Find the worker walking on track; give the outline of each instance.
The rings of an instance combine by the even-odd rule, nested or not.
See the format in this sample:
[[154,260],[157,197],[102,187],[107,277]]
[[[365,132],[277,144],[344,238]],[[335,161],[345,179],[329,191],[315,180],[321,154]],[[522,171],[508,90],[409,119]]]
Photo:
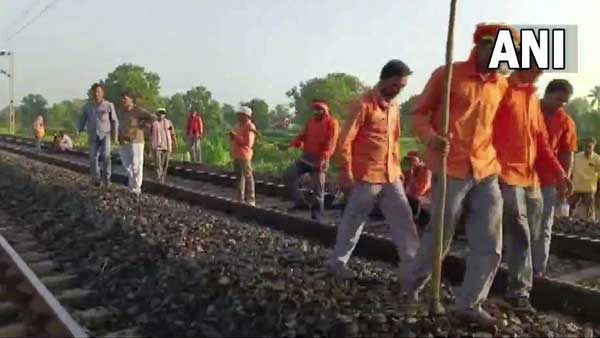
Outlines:
[[[105,92],[103,86],[95,82],[91,87],[90,92],[91,100],[85,105],[79,122],[78,135],[87,127],[87,132],[89,149],[90,173],[94,185],[98,186],[101,184],[109,185],[111,176],[111,141],[116,143],[118,138],[119,121],[115,107],[112,103],[104,99]],[[102,168],[99,168],[99,161],[102,160]]]
[[[474,322],[484,326],[495,325],[496,319],[486,312],[481,306],[487,297],[501,259],[502,235],[502,198],[498,182],[500,168],[492,142],[492,123],[500,102],[507,89],[507,80],[488,66],[498,30],[509,26],[498,24],[479,24],[476,29],[473,40],[475,45],[467,61],[453,63],[453,76],[450,89],[449,124],[449,135],[441,135],[439,130],[445,66],[436,69],[413,107],[415,133],[429,148],[428,165],[434,175],[432,190],[434,199],[439,198],[437,181],[442,155],[447,153],[447,180],[444,223],[443,256],[448,253],[457,223],[464,211],[467,240],[470,248],[462,287],[457,295],[454,312],[459,319],[466,322]],[[433,247],[433,231],[430,227],[423,236],[422,243],[410,272],[400,277],[407,304],[413,305],[418,302],[420,292],[430,278],[432,272],[431,251]],[[432,203],[433,210],[441,202],[435,199]],[[513,38],[520,36],[513,33]],[[470,208],[465,208],[467,202]]]
[[500,175],[500,187],[504,203],[503,208],[503,226],[508,268],[508,287],[506,291],[507,300],[516,311],[531,313],[535,312],[529,300],[533,279],[531,248],[531,242],[539,237],[543,202],[535,166],[536,161],[549,170],[549,174],[554,176],[560,191],[569,192],[572,188],[572,184],[549,145],[545,124],[534,84],[542,72],[535,67],[529,70],[519,70],[512,73],[508,80],[509,86],[496,115],[494,123],[493,138],[498,160],[502,168]]
[[36,151],[41,151],[41,145],[43,138],[45,135],[45,129],[44,120],[42,115],[38,115],[35,119],[32,125],[32,129],[35,141],[36,147]]
[[172,122],[166,118],[166,108],[159,108],[157,111],[158,118],[152,124],[151,132],[152,148],[154,155],[158,182],[164,183],[166,179],[171,153],[177,149],[177,141],[176,136]]
[[190,111],[186,126],[186,133],[187,141],[192,162],[202,162],[201,149],[201,141],[203,134],[203,122],[201,117],[198,113],[196,109],[192,108],[191,107]]
[[302,148],[302,155],[285,172],[283,176],[284,185],[295,202],[294,209],[300,208],[304,200],[305,200],[299,190],[299,181],[302,176],[306,174],[311,174],[313,194],[317,202],[309,201],[310,206],[313,219],[321,220],[324,212],[324,199],[326,172],[329,164],[329,160],[335,149],[339,129],[337,120],[330,115],[329,108],[327,104],[323,102],[312,102],[311,107],[315,113],[306,123],[305,127],[302,131],[288,147]]
[[377,202],[390,226],[392,239],[396,246],[402,274],[413,259],[419,245],[419,238],[410,207],[402,185],[399,161],[399,143],[400,133],[398,104],[394,99],[406,85],[412,72],[406,64],[399,60],[391,60],[381,70],[379,83],[351,105],[344,127],[341,132],[337,148],[339,152],[339,178],[342,189],[351,192],[345,207],[341,222],[338,226],[336,243],[332,253],[325,264],[328,271],[340,279],[354,278],[354,273],[346,266],[359,239],[366,219]]
[[237,111],[238,126],[229,132],[229,136],[231,144],[231,154],[233,158],[234,165],[234,169],[238,178],[236,188],[237,188],[238,198],[241,202],[255,206],[255,186],[252,166],[253,148],[257,132],[256,128],[251,120],[252,112],[250,108],[243,106]]
[[154,115],[135,105],[135,100],[134,95],[127,91],[121,94],[121,102],[122,108],[121,117],[122,121],[119,136],[121,145],[120,152],[122,164],[128,175],[128,186],[133,194],[140,195],[143,181],[144,139],[144,124],[152,123],[156,118]]
[[596,201],[595,197],[597,190],[598,182],[600,174],[600,156],[594,152],[595,147],[597,143],[595,137],[589,137],[584,140],[584,151],[576,154],[574,159],[573,170],[573,178],[575,189],[575,193],[569,202],[571,207],[571,216],[576,216],[580,202],[583,204],[584,218],[590,221],[595,221],[596,217]]
[[[577,140],[575,124],[571,117],[567,114],[563,107],[569,100],[573,92],[573,86],[565,79],[555,79],[548,84],[545,90],[544,96],[540,103],[548,135],[548,142],[552,150],[557,157],[566,174],[570,177],[571,173],[574,153],[577,149]],[[541,226],[541,232],[538,238],[532,241],[532,259],[534,274],[541,277],[545,272],[549,256],[555,208],[556,204],[564,201],[567,197],[556,192],[556,175],[549,169],[545,163],[536,163],[536,168],[540,181],[543,199],[543,208]]]

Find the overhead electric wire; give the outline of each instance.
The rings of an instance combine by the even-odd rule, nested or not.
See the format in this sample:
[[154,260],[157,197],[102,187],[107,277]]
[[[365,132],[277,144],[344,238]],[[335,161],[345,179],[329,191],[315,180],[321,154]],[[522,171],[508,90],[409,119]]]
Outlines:
[[48,4],[39,14],[34,17],[33,17],[22,26],[5,40],[7,42],[11,40],[30,26],[56,5],[60,0],[54,0]]
[[41,0],[35,0],[32,2],[22,11],[20,16],[19,16],[14,20],[7,26],[2,31],[2,37],[3,37],[7,36],[11,27],[13,27],[17,26],[25,20],[26,20],[31,11],[40,4]]

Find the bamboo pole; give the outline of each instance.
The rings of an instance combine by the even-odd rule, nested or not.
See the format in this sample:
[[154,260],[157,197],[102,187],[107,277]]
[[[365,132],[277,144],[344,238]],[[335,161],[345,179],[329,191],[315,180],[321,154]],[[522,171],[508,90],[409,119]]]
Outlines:
[[[431,254],[432,264],[431,297],[432,301],[431,308],[432,313],[438,315],[444,313],[444,309],[440,302],[441,276],[443,253],[444,231],[444,214],[446,198],[447,177],[446,173],[447,159],[445,155],[441,155],[441,165],[439,175],[439,187],[437,199],[438,203],[433,216],[434,226],[434,245]],[[446,49],[446,63],[443,86],[442,99],[442,107],[440,123],[440,134],[444,135],[448,134],[449,105],[450,97],[450,86],[452,78],[452,59],[456,5],[456,0],[451,0],[450,5],[450,13],[448,27]]]

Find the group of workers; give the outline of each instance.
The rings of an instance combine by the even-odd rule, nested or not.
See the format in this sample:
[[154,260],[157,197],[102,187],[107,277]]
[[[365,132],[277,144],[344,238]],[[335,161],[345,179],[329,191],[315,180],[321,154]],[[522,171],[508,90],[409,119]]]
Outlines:
[[[514,44],[519,45],[519,34],[510,26],[499,24],[479,24],[473,36],[473,47],[468,60],[452,64],[453,76],[450,89],[449,131],[446,135],[440,131],[444,65],[435,70],[413,107],[413,131],[427,148],[427,160],[423,161],[417,152],[408,152],[409,169],[402,174],[399,155],[400,119],[396,96],[407,86],[412,70],[401,60],[391,60],[381,70],[379,82],[349,106],[347,117],[341,131],[326,102],[315,100],[310,105],[314,113],[298,136],[286,148],[300,148],[303,154],[283,173],[283,180],[297,207],[306,202],[299,192],[298,183],[303,175],[311,176],[313,218],[319,220],[323,217],[326,173],[332,156],[337,155],[339,183],[347,198],[332,255],[324,262],[327,270],[339,278],[346,279],[355,276],[347,265],[369,215],[377,203],[385,217],[398,252],[399,274],[406,306],[418,304],[420,293],[432,274],[430,252],[433,245],[433,229],[429,226],[423,235],[419,236],[408,197],[417,199],[425,207],[433,211],[440,202],[439,172],[441,160],[446,156],[447,180],[445,200],[443,254],[448,254],[458,222],[464,226],[469,248],[463,285],[457,295],[454,311],[459,318],[482,325],[494,325],[497,321],[480,306],[486,299],[500,263],[503,243],[506,248],[509,276],[506,298],[516,311],[535,312],[528,299],[534,276],[542,276],[547,267],[555,206],[571,196],[575,183],[576,193],[570,200],[574,207],[583,202],[588,217],[594,217],[594,197],[600,171],[600,156],[594,153],[595,139],[586,140],[585,151],[574,156],[577,146],[575,125],[563,107],[573,93],[572,85],[564,79],[553,80],[547,85],[542,99],[537,98],[535,83],[542,73],[540,69],[515,70],[507,77],[488,67],[498,29],[513,29]],[[129,187],[136,195],[141,192],[144,151],[144,127],[149,125],[159,181],[164,181],[170,155],[177,145],[173,124],[168,120],[164,108],[151,113],[137,106],[131,92],[121,94],[121,109],[118,115],[113,104],[105,100],[103,86],[95,83],[91,89],[93,99],[84,109],[79,128],[80,133],[87,125],[91,174],[95,184],[109,184],[111,168],[110,154],[111,142],[119,142],[122,162],[129,176]],[[250,107],[240,107],[237,111],[237,125],[228,133],[235,170],[238,176],[237,190],[240,201],[254,206],[255,200],[252,166],[253,148],[257,133]],[[204,130],[199,114],[191,110],[185,130],[193,161],[201,161],[200,142]]]
[[[447,180],[445,201],[443,255],[449,252],[456,226],[462,221],[469,247],[463,284],[457,295],[454,311],[457,318],[487,326],[495,325],[497,320],[481,307],[486,299],[501,260],[502,246],[506,247],[509,276],[506,298],[516,311],[531,313],[536,312],[529,300],[534,275],[542,276],[547,266],[554,211],[558,201],[566,200],[574,190],[570,179],[577,142],[574,122],[563,108],[574,90],[567,80],[557,79],[550,82],[541,100],[537,97],[535,83],[543,71],[538,69],[516,70],[506,77],[488,67],[498,29],[511,28],[515,46],[520,35],[509,26],[497,24],[482,24],[477,26],[473,39],[474,46],[468,60],[452,64],[453,77],[450,88],[449,133],[443,134],[440,129],[444,66],[435,70],[413,108],[413,131],[427,147],[428,155],[426,167],[414,156],[404,186],[399,166],[398,143],[400,134],[398,106],[394,99],[407,84],[412,71],[402,61],[392,60],[382,68],[378,84],[352,105],[337,143],[340,183],[349,194],[333,252],[326,262],[327,270],[341,278],[354,278],[347,264],[358,241],[365,222],[375,203],[379,205],[389,225],[399,258],[399,276],[404,294],[403,305],[418,304],[420,293],[432,274],[431,252],[433,244],[433,229],[429,228],[420,239],[411,214],[407,194],[429,190],[428,169],[433,173],[431,181],[432,211],[440,204],[439,172],[441,160],[447,158]],[[588,175],[589,188],[594,190],[598,180],[598,157],[593,154],[594,141],[588,139],[585,152],[575,157],[584,163],[580,177]],[[588,206],[594,193],[575,194],[574,201],[583,200]],[[421,180],[411,179],[421,171]]]

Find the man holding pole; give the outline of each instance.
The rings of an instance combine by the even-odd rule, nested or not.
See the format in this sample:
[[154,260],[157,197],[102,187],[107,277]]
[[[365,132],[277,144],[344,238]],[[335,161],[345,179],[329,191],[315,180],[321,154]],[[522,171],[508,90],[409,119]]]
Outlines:
[[366,220],[376,202],[390,225],[392,239],[395,243],[400,261],[400,270],[405,272],[413,259],[419,244],[419,238],[410,207],[401,182],[401,172],[399,164],[399,140],[400,134],[398,105],[394,99],[406,85],[412,71],[401,60],[391,60],[381,70],[379,83],[350,106],[350,112],[340,135],[338,146],[340,167],[339,172],[340,184],[345,191],[351,191],[341,222],[338,227],[335,247],[332,254],[326,263],[327,270],[340,279],[352,278],[353,274],[346,265],[358,241]]
[[[428,164],[434,174],[433,187],[433,209],[444,204],[440,192],[440,160],[447,153],[447,181],[444,213],[443,256],[448,253],[456,225],[468,202],[470,206],[465,217],[465,229],[470,249],[462,288],[457,295],[455,313],[460,320],[474,322],[484,326],[493,326],[497,321],[481,307],[487,297],[501,259],[502,233],[502,198],[498,182],[500,168],[492,142],[492,123],[500,102],[507,88],[507,80],[488,67],[497,31],[508,26],[499,24],[479,24],[474,35],[474,47],[467,61],[452,63],[453,79],[450,86],[449,123],[449,134],[440,133],[441,105],[445,67],[440,67],[434,72],[414,107],[414,128],[417,136],[427,144],[429,149]],[[431,276],[432,270],[433,229],[429,228],[425,234],[410,273],[401,276],[403,289],[407,294],[407,303],[417,303],[419,294]],[[518,32],[512,38],[518,38]]]

